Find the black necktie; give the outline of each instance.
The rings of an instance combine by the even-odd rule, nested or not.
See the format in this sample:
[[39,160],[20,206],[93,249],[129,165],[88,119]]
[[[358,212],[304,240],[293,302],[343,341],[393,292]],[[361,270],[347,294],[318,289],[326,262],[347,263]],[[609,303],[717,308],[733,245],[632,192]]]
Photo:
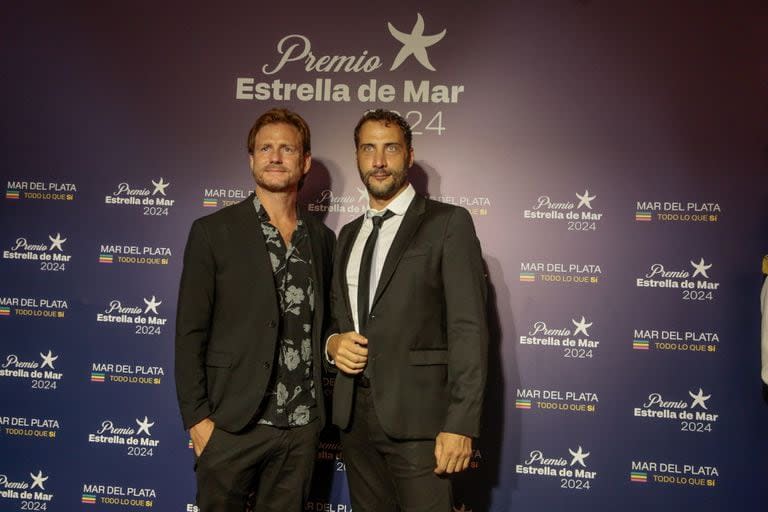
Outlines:
[[383,222],[394,215],[392,211],[386,210],[383,215],[372,216],[371,220],[373,224],[373,228],[365,244],[362,256],[358,279],[358,292],[357,296],[358,314],[358,331],[364,335],[369,313],[369,303],[372,259],[380,228]]

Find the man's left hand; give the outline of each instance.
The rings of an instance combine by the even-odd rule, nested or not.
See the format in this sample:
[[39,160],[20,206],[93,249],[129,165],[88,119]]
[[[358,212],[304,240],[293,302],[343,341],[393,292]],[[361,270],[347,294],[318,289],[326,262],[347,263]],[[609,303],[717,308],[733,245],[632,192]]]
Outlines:
[[437,474],[448,474],[457,473],[467,469],[469,465],[472,453],[472,438],[463,435],[445,432],[441,432],[437,435],[435,449],[436,467],[434,471]]

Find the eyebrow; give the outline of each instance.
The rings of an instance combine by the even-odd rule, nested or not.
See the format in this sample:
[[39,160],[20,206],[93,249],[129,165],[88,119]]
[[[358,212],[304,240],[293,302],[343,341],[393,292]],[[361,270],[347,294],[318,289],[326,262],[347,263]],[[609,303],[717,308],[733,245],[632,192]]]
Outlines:
[[[399,142],[395,141],[390,141],[392,142],[387,142],[381,143],[385,146],[392,146],[394,145],[399,146],[403,146],[403,144]],[[373,142],[372,142],[360,142],[358,147],[369,146],[373,146],[377,144]]]
[[300,145],[288,142],[262,142],[261,144],[257,144],[258,147],[274,146],[281,147],[297,147]]

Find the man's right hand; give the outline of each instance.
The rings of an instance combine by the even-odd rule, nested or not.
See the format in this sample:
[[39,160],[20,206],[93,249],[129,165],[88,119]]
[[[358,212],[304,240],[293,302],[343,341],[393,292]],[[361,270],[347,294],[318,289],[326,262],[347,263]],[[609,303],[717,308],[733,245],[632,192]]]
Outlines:
[[196,456],[199,457],[205,448],[212,435],[215,425],[213,421],[207,418],[205,418],[189,429],[194,451]]
[[350,331],[342,334],[336,334],[330,337],[328,341],[327,348],[328,353],[335,363],[336,367],[345,373],[353,375],[361,373],[367,364],[368,354],[367,346],[368,342],[367,338],[354,331]]

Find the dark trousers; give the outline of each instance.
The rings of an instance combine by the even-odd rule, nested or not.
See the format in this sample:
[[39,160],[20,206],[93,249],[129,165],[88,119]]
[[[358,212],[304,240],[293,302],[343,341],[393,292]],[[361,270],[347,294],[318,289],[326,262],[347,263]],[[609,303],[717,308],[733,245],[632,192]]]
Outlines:
[[370,389],[357,386],[355,400],[350,427],[340,433],[353,511],[358,512],[451,512],[451,480],[437,476],[434,472],[436,461],[434,453],[435,440],[395,440],[385,434],[376,415]]
[[197,487],[197,503],[202,512],[240,512],[246,510],[246,502],[254,512],[300,512],[309,493],[320,429],[319,421],[315,421],[306,426],[284,429],[258,424],[234,435],[216,428],[196,464]]

